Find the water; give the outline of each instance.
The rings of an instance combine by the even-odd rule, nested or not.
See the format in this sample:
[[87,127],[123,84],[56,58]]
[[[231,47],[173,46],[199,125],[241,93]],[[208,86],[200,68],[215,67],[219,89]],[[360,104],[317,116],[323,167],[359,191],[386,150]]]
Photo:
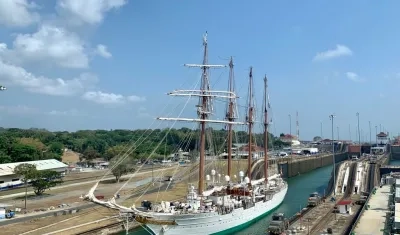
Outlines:
[[400,160],[393,160],[389,162],[389,165],[395,165],[396,166],[400,165]]
[[[276,210],[276,212],[283,212],[289,217],[293,215],[298,212],[302,208],[306,206],[309,194],[316,191],[323,195],[326,187],[330,179],[332,170],[332,166],[327,166],[322,168],[317,169],[308,173],[291,178],[288,181],[289,186],[288,191],[283,203]],[[252,235],[265,234],[270,220],[272,215],[270,214],[247,228],[239,232],[235,233],[235,235]],[[128,234],[135,235],[149,235],[150,233],[146,232],[143,228],[138,228]],[[400,160],[399,163],[400,166]]]

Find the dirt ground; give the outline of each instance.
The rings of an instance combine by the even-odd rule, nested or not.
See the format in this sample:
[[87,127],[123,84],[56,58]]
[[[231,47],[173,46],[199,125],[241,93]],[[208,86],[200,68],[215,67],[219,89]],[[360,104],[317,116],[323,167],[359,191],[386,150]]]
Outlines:
[[71,151],[67,151],[63,153],[62,158],[62,162],[70,164],[73,164],[79,162],[79,157],[78,153]]

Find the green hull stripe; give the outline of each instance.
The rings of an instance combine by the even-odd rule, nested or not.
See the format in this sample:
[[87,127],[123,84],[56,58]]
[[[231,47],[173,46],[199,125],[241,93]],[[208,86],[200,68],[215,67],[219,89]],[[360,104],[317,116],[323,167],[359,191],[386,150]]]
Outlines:
[[228,229],[223,231],[211,234],[212,235],[229,235],[235,232],[241,231],[242,230],[246,228],[250,225],[258,221],[264,217],[271,213],[278,207],[283,203],[283,201],[275,207],[261,215],[251,220],[239,225]]
[[[235,232],[241,231],[242,230],[246,228],[250,225],[256,222],[262,218],[266,216],[271,213],[283,203],[283,200],[282,202],[272,209],[257,217],[251,220],[239,225],[228,229],[223,231],[211,234],[209,235],[229,235]],[[154,234],[150,229],[150,232],[154,235]]]

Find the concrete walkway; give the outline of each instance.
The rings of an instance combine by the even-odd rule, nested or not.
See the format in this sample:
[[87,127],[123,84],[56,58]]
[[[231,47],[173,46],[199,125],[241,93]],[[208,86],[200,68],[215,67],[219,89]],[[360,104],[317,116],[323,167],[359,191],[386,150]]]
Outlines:
[[389,210],[388,204],[390,191],[390,185],[383,185],[382,188],[377,188],[375,195],[372,195],[368,203],[369,209],[364,211],[359,222],[358,223],[354,232],[357,234],[372,234],[376,235],[383,234],[382,229],[384,229],[385,225],[386,218],[386,214]]

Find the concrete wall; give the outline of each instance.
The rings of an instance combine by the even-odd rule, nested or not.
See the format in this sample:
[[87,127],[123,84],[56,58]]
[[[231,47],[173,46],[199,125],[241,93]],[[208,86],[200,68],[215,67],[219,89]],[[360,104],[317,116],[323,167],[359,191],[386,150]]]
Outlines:
[[[327,166],[333,164],[333,160],[332,155],[324,155],[322,156],[311,157],[305,158],[288,158],[285,162],[279,161],[278,164],[279,169],[282,169],[283,176],[286,178],[294,177],[300,174],[306,173],[321,167]],[[337,163],[349,159],[349,153],[339,153],[335,155],[335,162]]]

